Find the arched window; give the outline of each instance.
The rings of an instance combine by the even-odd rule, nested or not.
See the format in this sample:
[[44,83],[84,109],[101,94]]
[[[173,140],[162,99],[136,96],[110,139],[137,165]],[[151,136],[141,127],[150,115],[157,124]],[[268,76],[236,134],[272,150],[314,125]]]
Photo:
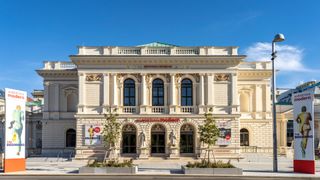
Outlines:
[[136,105],[135,100],[135,81],[132,79],[126,79],[124,82],[124,91],[123,93],[124,97],[123,101],[124,99],[123,105],[126,106],[134,106]]
[[240,112],[249,112],[249,95],[247,94],[242,93],[240,96]]
[[244,128],[240,130],[240,146],[249,146],[249,131],[246,129]]
[[66,147],[75,147],[76,145],[76,131],[73,129],[68,129],[66,132]]
[[157,154],[158,153],[165,153],[165,134],[166,132],[165,127],[159,124],[155,124],[157,125],[153,125],[151,129],[151,153]]
[[186,124],[182,126],[180,130],[180,153],[194,153],[194,129],[191,125],[187,124]]
[[189,79],[183,79],[181,82],[181,106],[192,106],[193,104],[193,88],[192,81]]
[[76,112],[77,110],[77,98],[76,94],[72,93],[68,95],[67,98],[67,112]]
[[136,128],[132,125],[128,124],[124,126],[122,130],[122,153],[136,153]]
[[152,86],[152,106],[164,106],[164,84],[162,80],[160,79],[155,79],[154,81],[153,79]]

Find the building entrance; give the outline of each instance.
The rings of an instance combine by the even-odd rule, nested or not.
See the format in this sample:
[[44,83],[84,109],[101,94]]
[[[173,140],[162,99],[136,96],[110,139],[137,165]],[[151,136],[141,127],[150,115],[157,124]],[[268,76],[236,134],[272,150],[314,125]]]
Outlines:
[[151,153],[156,154],[161,154],[165,153],[165,128],[161,125],[155,125],[152,127],[151,134]]

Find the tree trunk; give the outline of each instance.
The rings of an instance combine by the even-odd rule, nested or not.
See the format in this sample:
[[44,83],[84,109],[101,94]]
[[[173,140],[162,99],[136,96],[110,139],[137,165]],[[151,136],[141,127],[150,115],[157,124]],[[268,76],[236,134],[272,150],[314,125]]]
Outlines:
[[210,145],[208,143],[208,160],[207,164],[209,165],[210,161]]

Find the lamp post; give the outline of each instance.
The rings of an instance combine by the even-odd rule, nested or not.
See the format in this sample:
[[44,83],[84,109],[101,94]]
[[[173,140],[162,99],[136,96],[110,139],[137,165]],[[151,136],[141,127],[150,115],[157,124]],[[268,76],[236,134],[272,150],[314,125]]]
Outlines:
[[283,34],[276,34],[272,42],[272,55],[271,53],[272,59],[271,57],[272,65],[272,107],[273,125],[273,171],[276,172],[278,171],[278,167],[277,150],[277,129],[276,112],[276,103],[275,105],[276,92],[275,94],[276,89],[275,78],[276,74],[275,70],[274,63],[276,56],[275,46],[276,42],[281,42],[285,40],[285,38]]

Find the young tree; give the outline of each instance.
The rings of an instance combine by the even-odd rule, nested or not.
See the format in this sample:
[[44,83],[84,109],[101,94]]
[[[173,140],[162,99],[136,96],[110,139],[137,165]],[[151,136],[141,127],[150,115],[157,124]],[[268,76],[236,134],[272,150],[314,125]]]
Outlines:
[[[215,144],[219,136],[219,130],[215,123],[215,121],[211,113],[206,113],[205,116],[205,121],[204,125],[199,126],[199,130],[200,140],[201,142],[206,144],[207,145],[207,149],[206,152],[208,153],[207,157],[208,165],[210,162],[210,150],[213,154],[213,158],[214,156],[213,150],[211,150],[211,147]],[[215,162],[215,157],[214,160]]]
[[115,113],[115,109],[114,112],[109,111],[109,114],[104,114],[105,120],[103,124],[103,130],[102,132],[103,140],[105,147],[107,147],[109,153],[109,157],[111,154],[115,155],[116,146],[116,142],[118,141],[121,131],[120,133],[120,127],[121,125],[118,121],[117,123],[117,118],[118,114]]

